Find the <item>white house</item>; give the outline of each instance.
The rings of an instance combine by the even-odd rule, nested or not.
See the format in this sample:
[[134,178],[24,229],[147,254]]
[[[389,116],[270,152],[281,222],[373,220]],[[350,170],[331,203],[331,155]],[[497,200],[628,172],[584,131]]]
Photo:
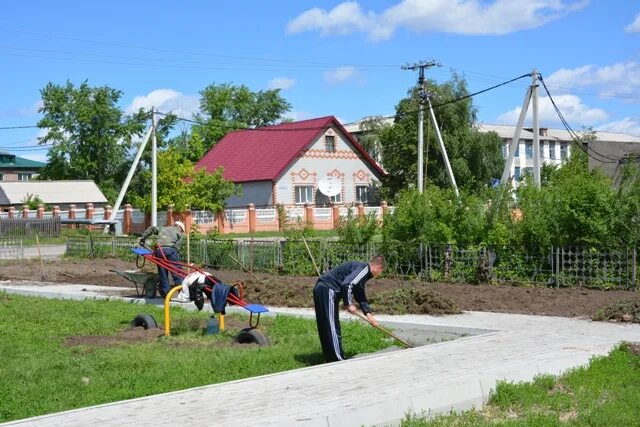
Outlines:
[[96,184],[91,180],[76,180],[44,181],[33,180],[29,181],[0,182],[0,207],[21,207],[29,196],[40,198],[44,203],[52,206],[56,205],[63,209],[68,209],[69,205],[74,204],[81,207],[88,203],[93,203],[95,207],[101,207],[107,204],[107,200]]
[[[319,118],[229,133],[220,141],[197,163],[196,167],[212,172],[220,167],[224,167],[224,177],[242,186],[242,195],[230,198],[227,202],[228,208],[247,206],[250,202],[259,207],[272,207],[279,203],[288,206],[310,204],[321,207],[329,204],[376,203],[375,190],[379,181],[385,174],[383,170],[333,116]],[[337,193],[330,197],[320,191],[323,181],[334,185]]]

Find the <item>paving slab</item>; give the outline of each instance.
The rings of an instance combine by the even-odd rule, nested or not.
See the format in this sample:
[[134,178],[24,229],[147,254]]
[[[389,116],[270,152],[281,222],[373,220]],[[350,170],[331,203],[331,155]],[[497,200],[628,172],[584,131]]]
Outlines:
[[[587,364],[592,357],[606,354],[622,341],[640,341],[640,325],[590,321],[585,319],[475,312],[466,312],[459,315],[437,317],[424,315],[376,316],[387,325],[401,323],[473,330],[491,330],[491,332],[426,346],[356,358],[341,362],[321,365],[285,372],[57,413],[12,422],[5,425],[36,426],[79,426],[212,425],[236,426],[259,425],[351,426],[396,424],[410,411],[434,414],[480,407],[486,400],[498,381],[529,381],[539,374],[559,374],[569,369]],[[97,297],[101,291],[82,284],[84,291],[73,290],[63,285],[39,286],[0,282],[0,291],[36,294],[66,298]],[[312,316],[313,310],[283,308],[271,310],[281,314]]]

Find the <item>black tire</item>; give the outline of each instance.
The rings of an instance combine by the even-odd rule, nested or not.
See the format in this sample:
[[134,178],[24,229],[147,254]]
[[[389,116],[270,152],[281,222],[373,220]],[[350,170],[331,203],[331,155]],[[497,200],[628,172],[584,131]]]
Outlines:
[[269,346],[270,343],[267,337],[259,330],[255,328],[244,328],[235,336],[235,341],[240,344],[250,344],[254,343],[260,346]]
[[151,314],[143,313],[138,315],[132,320],[131,325],[133,327],[138,327],[142,326],[145,330],[148,329],[153,329],[158,327],[155,320]]

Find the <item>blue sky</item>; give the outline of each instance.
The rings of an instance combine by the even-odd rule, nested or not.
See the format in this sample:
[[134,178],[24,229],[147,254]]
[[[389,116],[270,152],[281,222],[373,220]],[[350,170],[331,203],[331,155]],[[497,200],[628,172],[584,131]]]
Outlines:
[[[211,83],[245,84],[254,91],[277,87],[292,106],[290,117],[298,120],[333,114],[345,123],[367,116],[393,114],[395,105],[416,81],[417,73],[400,69],[401,65],[433,58],[443,66],[428,70],[427,76],[445,82],[453,71],[465,76],[471,93],[538,69],[568,122],[575,128],[585,126],[640,136],[640,0],[478,0],[294,1],[123,1],[25,1],[5,2],[0,19],[0,127],[34,125],[38,120],[39,90],[49,82],[62,84],[68,79],[77,84],[87,79],[90,85],[108,85],[124,92],[120,105],[126,110],[152,106],[188,117],[198,109],[198,92]],[[491,124],[515,124],[529,80],[525,79],[475,97],[479,121]],[[28,158],[44,161],[47,148],[37,147],[38,129],[0,130],[0,149]],[[540,97],[541,127],[561,126],[546,97]]]

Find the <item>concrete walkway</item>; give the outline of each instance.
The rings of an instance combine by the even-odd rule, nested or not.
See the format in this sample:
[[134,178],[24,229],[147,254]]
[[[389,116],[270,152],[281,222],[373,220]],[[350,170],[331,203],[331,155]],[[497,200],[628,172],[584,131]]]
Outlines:
[[[466,312],[460,315],[441,317],[411,315],[403,316],[377,316],[381,321],[431,325],[447,328],[464,328],[493,330],[485,334],[427,346],[359,358],[259,377],[36,417],[6,424],[26,426],[63,426],[220,425],[228,426],[267,425],[352,426],[397,423],[408,411],[437,413],[483,405],[498,380],[526,381],[541,373],[558,374],[568,369],[589,363],[591,357],[606,354],[621,341],[640,341],[640,325],[597,322],[581,319],[473,312]],[[36,286],[28,284],[2,283],[0,289],[8,292],[46,295],[52,297],[80,298],[98,296],[102,291],[85,285],[63,286]],[[278,313],[310,316],[313,312],[303,309],[277,309]]]

